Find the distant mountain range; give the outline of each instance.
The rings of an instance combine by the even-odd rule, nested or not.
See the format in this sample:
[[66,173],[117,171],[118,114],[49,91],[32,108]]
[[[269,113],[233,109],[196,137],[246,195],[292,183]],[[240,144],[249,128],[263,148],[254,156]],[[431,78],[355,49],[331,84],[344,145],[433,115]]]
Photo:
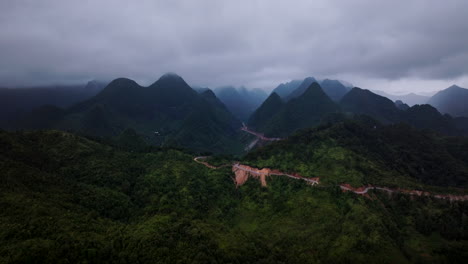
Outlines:
[[236,88],[232,86],[227,86],[225,87],[220,87],[213,90],[216,95],[237,118],[243,121],[247,121],[250,116],[260,105],[267,97],[267,93],[263,90],[259,89],[248,89],[244,87]]
[[[298,129],[315,126],[320,123],[323,116],[327,114],[339,111],[338,107],[322,90],[318,83],[313,82],[306,90],[303,94],[284,103],[274,91],[270,96],[252,116],[248,123],[253,128],[265,133],[267,135],[283,137],[287,136]],[[268,117],[262,121],[261,116]]]
[[[134,133],[150,144],[168,146],[182,146],[197,151],[241,153],[242,149],[240,126],[242,121],[246,122],[251,128],[273,137],[286,137],[298,130],[329,122],[335,122],[359,115],[370,116],[384,125],[405,122],[418,128],[434,130],[449,135],[466,135],[468,130],[467,89],[453,86],[436,94],[428,100],[429,105],[417,104],[411,107],[403,100],[392,101],[388,98],[360,88],[351,89],[339,81],[327,79],[319,82],[312,77],[279,85],[268,97],[263,90],[257,89],[235,88],[231,86],[223,87],[212,90],[199,87],[192,88],[177,74],[166,74],[148,87],[143,87],[131,80],[123,78],[116,79],[104,88],[102,83],[91,82],[85,86],[66,88],[62,87],[33,89],[0,89],[3,119],[2,127],[12,129],[55,129],[68,130],[87,135],[118,138],[124,133],[133,137]],[[409,94],[406,98],[421,99],[426,97]]]
[[[437,108],[441,113],[448,114],[454,117],[468,117],[468,89],[467,89],[455,85],[435,93],[420,93],[422,94],[411,93],[399,95],[392,94],[379,90],[372,90],[373,93],[387,98],[394,102],[401,101],[396,104],[404,108],[406,104],[409,107],[416,105],[429,104]],[[316,82],[320,85],[322,89],[333,101],[338,102],[352,89],[349,86],[340,81],[327,79],[319,81],[313,77],[308,77],[302,80],[293,80],[289,82],[282,83],[272,91],[282,98],[282,100],[286,102],[303,94],[312,83]]]
[[392,100],[393,101],[397,101],[399,100],[408,105],[411,106],[418,104],[426,104],[430,98],[430,96],[426,96],[413,93],[410,93],[402,95],[395,95],[387,93],[383,91],[377,90],[372,90],[374,93],[388,98]]
[[354,115],[367,115],[377,120],[383,124],[392,124],[402,122],[408,123],[418,128],[434,130],[449,135],[455,135],[468,134],[467,125],[467,119],[463,118],[454,118],[450,116],[441,114],[433,107],[429,105],[417,105],[410,107],[400,101],[396,103],[389,99],[366,90],[355,87],[343,96],[339,102],[335,102],[325,93],[317,82],[313,82],[304,93],[299,96],[288,100],[282,100],[274,91],[270,96],[252,115],[248,123],[251,127],[260,131],[269,136],[284,137],[299,129],[316,126],[321,123],[336,120],[342,120]]
[[448,114],[454,117],[468,117],[468,89],[463,88],[455,85],[453,85],[448,88],[440,91],[432,96],[428,96],[411,93],[403,95],[395,95],[389,94],[383,91],[373,90],[373,92],[380,95],[388,98],[394,101],[401,101],[401,103],[406,104],[412,106],[419,104],[429,104],[438,109],[441,113]]
[[326,79],[322,81],[318,81],[313,77],[308,77],[303,80],[293,80],[289,82],[281,84],[272,91],[277,94],[286,101],[288,101],[301,95],[302,95],[313,82],[318,82],[321,86],[323,91],[334,101],[339,101],[350,89],[341,82],[337,80]]
[[275,93],[282,98],[286,98],[289,95],[295,90],[302,84],[304,80],[292,80],[292,81],[284,83],[282,83],[275,88],[272,92],[273,93]]
[[88,135],[108,137],[117,137],[127,129],[132,129],[142,136],[147,142],[158,145],[183,146],[197,151],[234,152],[242,148],[237,139],[241,122],[228,111],[223,103],[218,100],[212,91],[208,90],[199,94],[194,90],[179,76],[175,74],[166,74],[150,86],[142,87],[132,80],[123,78],[114,80],[95,96],[91,98],[66,109],[55,107],[42,107],[32,112],[17,122],[17,127],[21,128],[38,129],[47,128],[69,130]]

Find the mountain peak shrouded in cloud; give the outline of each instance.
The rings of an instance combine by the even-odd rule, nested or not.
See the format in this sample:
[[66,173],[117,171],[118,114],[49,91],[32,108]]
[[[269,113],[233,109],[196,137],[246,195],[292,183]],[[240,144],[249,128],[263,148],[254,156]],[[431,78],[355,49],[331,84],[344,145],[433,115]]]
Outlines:
[[188,87],[188,85],[182,77],[175,73],[170,72],[162,75],[156,82],[151,85],[150,86],[150,87],[154,86],[158,86],[158,85],[162,86],[169,85],[178,85]]
[[112,81],[97,95],[65,109],[53,107],[39,107],[16,121],[16,128],[37,129],[62,129],[92,136],[109,137],[116,137],[128,129],[132,129],[138,132],[149,144],[158,145],[183,146],[198,150],[221,151],[228,151],[235,152],[242,148],[237,138],[242,123],[230,113],[210,89],[200,94],[193,90],[180,76],[172,75],[164,75],[153,84],[147,87],[142,86],[133,80],[126,78],[119,78]]
[[260,106],[267,96],[266,92],[262,90],[258,89],[248,89],[244,87],[237,88],[232,86],[225,86],[214,89],[214,92],[216,95],[236,117],[243,121],[247,121],[250,115]]
[[437,1],[417,1],[410,4],[404,1],[377,2],[372,0],[363,0],[356,3],[341,0],[295,1],[293,5],[280,1],[244,1],[240,4],[229,1],[161,1],[138,1],[130,4],[121,0],[114,1],[106,0],[83,3],[45,0],[34,4],[23,1],[13,4],[9,1],[0,1],[0,17],[9,23],[0,23],[0,87],[34,86],[55,83],[75,84],[85,82],[90,79],[111,80],[118,76],[128,76],[144,85],[154,80],[154,72],[163,73],[169,68],[182,75],[188,82],[214,88],[227,84],[270,89],[290,78],[296,79],[309,73],[346,80],[363,88],[386,90],[392,82],[400,81],[408,92],[423,92],[428,90],[427,82],[437,82],[438,87],[448,87],[452,82],[464,87],[468,86],[468,58],[466,13],[468,2],[463,0]]
[[447,88],[448,89],[455,89],[453,90],[458,89],[465,89],[457,85],[454,84]]
[[273,93],[275,93],[282,98],[286,98],[289,94],[300,86],[303,81],[304,80],[291,80],[291,81],[283,83],[282,83],[275,88],[272,92]]
[[340,81],[336,80],[324,79],[321,83],[322,88],[333,101],[337,102],[341,100],[341,99],[350,89],[343,85]]
[[411,106],[418,104],[426,104],[428,101],[430,97],[428,96],[413,93],[403,94],[397,95],[378,90],[373,90],[373,92],[377,94],[388,98],[394,101],[402,101],[402,102]]
[[183,80],[181,76],[173,72],[168,72],[164,74],[158,79],[161,80],[181,80],[181,79]]
[[453,85],[448,88],[437,93],[428,100],[428,104],[433,106],[443,113],[446,113],[456,117],[468,117],[468,89],[463,88],[456,85]]
[[301,96],[309,87],[312,83],[317,82],[317,80],[313,77],[308,77],[304,79],[300,85],[289,94],[286,98],[288,101],[294,98]]

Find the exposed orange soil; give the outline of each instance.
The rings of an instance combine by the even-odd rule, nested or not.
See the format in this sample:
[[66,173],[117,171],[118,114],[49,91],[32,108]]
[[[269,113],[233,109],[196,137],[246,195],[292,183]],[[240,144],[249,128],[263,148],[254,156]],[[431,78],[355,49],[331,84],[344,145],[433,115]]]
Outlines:
[[261,169],[253,168],[245,165],[237,164],[239,163],[232,165],[232,171],[234,172],[235,176],[235,180],[236,186],[240,186],[244,184],[248,179],[249,177],[253,177],[259,179],[260,179],[261,184],[264,188],[265,187],[267,186],[266,177],[270,175],[271,175],[271,170],[267,168]]
[[266,177],[272,175],[285,176],[294,179],[306,181],[310,184],[314,185],[319,183],[319,177],[313,178],[307,178],[302,176],[298,174],[288,174],[277,170],[273,170],[266,168],[260,169],[237,163],[232,166],[232,171],[236,174],[235,181],[237,186],[242,185],[249,177],[259,178],[261,182],[262,186],[267,187]]

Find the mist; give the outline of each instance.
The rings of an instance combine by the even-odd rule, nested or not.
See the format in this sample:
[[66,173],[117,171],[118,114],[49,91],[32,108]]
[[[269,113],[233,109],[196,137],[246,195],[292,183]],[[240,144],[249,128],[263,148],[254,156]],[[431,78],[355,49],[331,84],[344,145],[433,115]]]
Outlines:
[[47,0],[41,1],[22,0],[18,1],[1,1],[0,6],[0,85],[10,87],[34,86],[52,84],[79,84],[95,79],[108,81],[118,77],[131,78],[146,86],[166,72],[177,72],[190,84],[206,87],[229,85],[253,87],[271,90],[281,82],[308,77],[342,79],[361,87],[396,92],[425,92],[443,89],[454,83],[468,87],[468,24],[465,19],[468,2],[460,0],[438,1],[374,1],[370,0],[348,1],[235,1],[140,1],[130,4],[126,1],[72,1]]

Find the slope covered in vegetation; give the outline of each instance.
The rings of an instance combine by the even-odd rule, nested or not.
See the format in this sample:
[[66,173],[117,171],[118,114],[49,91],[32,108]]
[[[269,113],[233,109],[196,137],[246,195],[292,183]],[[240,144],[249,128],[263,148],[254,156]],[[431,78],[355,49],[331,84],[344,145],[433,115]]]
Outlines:
[[350,120],[332,125],[323,125],[319,127],[302,131],[285,140],[277,142],[248,154],[245,160],[258,167],[267,167],[298,173],[311,177],[320,177],[321,181],[331,184],[342,183],[347,181],[356,186],[368,184],[378,184],[397,187],[421,187],[421,184],[444,186],[468,186],[468,163],[466,159],[466,149],[468,145],[468,139],[461,137],[443,137],[430,132],[423,132],[404,124],[384,126],[374,120],[364,117],[360,119]]
[[[253,114],[248,124],[258,128],[268,136],[284,137],[299,129],[315,126],[319,124],[325,115],[339,111],[339,107],[325,94],[318,83],[314,82],[298,97],[294,98],[283,104],[279,98],[275,98],[274,93],[270,96],[268,101],[264,104]],[[260,118],[261,116],[265,118],[265,121]],[[270,112],[264,115],[263,112]]]
[[[468,244],[467,204],[460,202],[451,203],[426,197],[413,199],[404,195],[389,196],[377,193],[370,199],[343,192],[335,188],[319,188],[282,177],[273,177],[265,189],[256,181],[250,181],[236,189],[229,168],[213,170],[193,161],[192,156],[176,150],[156,148],[131,152],[122,147],[113,147],[63,132],[44,131],[14,133],[0,132],[0,262],[36,262],[53,263],[60,262],[157,263],[321,263],[325,262],[342,263],[357,262],[376,263],[439,262],[464,263]],[[452,142],[451,153],[460,152],[459,145]]]
[[180,146],[197,151],[226,152],[242,152],[239,131],[242,123],[229,112],[223,104],[211,92],[199,94],[188,85],[181,77],[174,74],[165,74],[149,87],[142,87],[132,80],[121,78],[114,80],[97,95],[89,99],[64,110],[47,108],[34,111],[17,123],[17,128],[28,129],[58,129],[76,132],[87,135],[105,137],[116,137],[129,128],[133,129],[139,134],[143,135],[146,141],[154,145],[163,145]]

